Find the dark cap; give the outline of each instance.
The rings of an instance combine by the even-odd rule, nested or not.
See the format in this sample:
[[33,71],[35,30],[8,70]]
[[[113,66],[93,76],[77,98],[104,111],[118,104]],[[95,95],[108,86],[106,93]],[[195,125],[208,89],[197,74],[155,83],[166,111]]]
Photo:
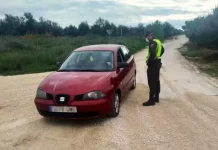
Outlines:
[[145,38],[146,37],[151,34],[153,33],[149,30],[147,30],[145,34]]

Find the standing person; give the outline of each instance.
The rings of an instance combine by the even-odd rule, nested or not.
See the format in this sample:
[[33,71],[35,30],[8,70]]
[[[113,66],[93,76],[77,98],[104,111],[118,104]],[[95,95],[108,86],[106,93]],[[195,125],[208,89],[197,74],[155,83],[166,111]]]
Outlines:
[[160,40],[154,37],[151,31],[147,31],[145,35],[146,40],[149,44],[149,48],[147,52],[146,61],[148,67],[147,71],[147,75],[149,88],[149,99],[148,101],[143,103],[143,106],[150,106],[155,105],[155,101],[157,103],[159,103],[160,86],[160,82],[159,78],[160,74],[160,69],[162,65],[161,61],[161,57],[164,52],[164,48],[161,43]]

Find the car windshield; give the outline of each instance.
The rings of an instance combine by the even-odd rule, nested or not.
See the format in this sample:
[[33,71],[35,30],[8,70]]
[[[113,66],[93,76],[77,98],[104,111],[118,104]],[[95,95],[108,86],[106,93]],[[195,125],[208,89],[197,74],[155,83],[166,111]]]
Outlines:
[[111,51],[102,51],[98,50],[94,51],[89,50],[87,51],[75,51],[71,53],[71,54],[65,61],[60,68],[59,71],[89,71],[93,72],[98,71],[112,71],[113,69],[114,64],[113,63],[113,52]]

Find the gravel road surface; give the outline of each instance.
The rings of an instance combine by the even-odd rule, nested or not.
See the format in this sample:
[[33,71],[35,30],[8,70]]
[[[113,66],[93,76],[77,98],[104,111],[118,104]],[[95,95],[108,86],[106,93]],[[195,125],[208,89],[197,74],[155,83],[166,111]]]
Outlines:
[[148,99],[148,90],[146,72],[147,67],[144,61],[146,51],[144,50],[136,54],[135,57],[137,64],[137,88],[129,93],[128,98],[122,102],[120,115],[116,118],[112,119],[108,118],[78,121],[74,120],[61,120],[45,119],[38,114],[34,104],[34,98],[37,86],[51,72],[45,73],[0,77],[0,150],[22,150],[26,149],[35,150],[58,150],[62,149],[81,150],[141,150],[152,149],[165,150],[169,149],[176,150],[190,149],[197,150],[218,149],[218,85],[217,80],[213,79],[201,73],[192,65],[180,55],[177,49],[189,40],[183,36],[178,36],[180,38],[164,42],[164,45],[166,50],[163,59],[163,66],[161,70],[161,88],[160,103],[152,107],[143,107],[142,103]]

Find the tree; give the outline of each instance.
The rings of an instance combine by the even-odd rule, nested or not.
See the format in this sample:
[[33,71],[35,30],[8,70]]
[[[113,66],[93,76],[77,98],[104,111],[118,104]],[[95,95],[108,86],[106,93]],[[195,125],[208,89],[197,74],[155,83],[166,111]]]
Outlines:
[[78,29],[74,26],[70,25],[70,26],[65,28],[64,30],[64,34],[70,36],[74,36],[72,37],[78,36]]
[[164,34],[164,38],[167,38],[173,36],[176,31],[175,30],[173,26],[167,22],[166,21],[163,25]]
[[156,21],[153,23],[146,26],[146,30],[151,30],[155,36],[159,38],[161,40],[165,39],[164,38],[164,32],[163,28],[164,30],[162,23],[161,22],[157,20],[158,21]]
[[100,26],[95,24],[96,25],[91,26],[91,30],[92,34],[97,35],[101,35],[101,27]]
[[110,25],[110,29],[113,31],[111,35],[112,36],[117,36],[117,31],[116,33],[117,29],[117,28],[115,24],[111,23]]
[[36,22],[31,13],[27,12],[28,13],[24,13],[24,15],[27,20],[25,24],[25,28],[27,33],[35,33]]
[[55,36],[59,36],[63,34],[63,30],[57,23],[53,22],[52,23],[52,34]]
[[122,36],[127,36],[129,31],[129,28],[128,27],[123,25],[119,25],[117,29],[118,29],[119,35],[120,37],[122,33]]
[[8,14],[5,14],[5,19],[3,20],[1,20],[0,33],[3,34],[15,35],[19,34],[19,29],[21,28],[19,28],[23,22],[22,20],[23,19],[17,16],[13,16]]
[[[84,36],[88,34],[92,34],[102,36],[107,36],[107,30],[113,30],[111,36],[144,36],[145,29],[149,29],[153,31],[155,35],[162,39],[170,36],[173,34],[178,34],[181,32],[174,28],[171,24],[167,23],[162,24],[161,22],[157,21],[153,23],[146,26],[146,28],[141,22],[135,27],[131,27],[123,25],[116,26],[115,24],[108,21],[100,17],[96,20],[94,24],[90,27],[86,21],[81,22],[78,27],[78,28],[72,25],[63,28],[57,23],[50,20],[46,20],[46,19],[40,16],[39,21],[35,20],[32,14],[28,12],[26,12],[23,17],[13,16],[9,14],[5,14],[5,18],[0,19],[0,34],[19,35],[23,35],[31,33],[32,34],[51,34],[55,36],[60,36],[64,35],[76,37],[74,36]],[[216,19],[214,15],[210,17],[210,28],[205,28],[202,23],[202,29],[208,32],[213,33],[217,30],[217,21],[212,21]],[[193,36],[200,35],[202,30],[199,28],[195,35],[191,34],[188,36]],[[192,22],[187,22],[187,26],[192,27]],[[214,13],[218,11],[214,10]],[[184,28],[188,30],[185,26]],[[216,36],[218,35],[213,35]]]
[[218,47],[218,34],[217,36],[218,30],[218,7],[216,7],[213,11],[213,13],[206,16],[196,17],[195,19],[188,21],[186,21],[184,26],[183,27],[184,30],[187,37],[195,44],[199,46],[208,48],[217,49]]
[[88,34],[90,29],[89,30],[89,26],[87,22],[88,21],[83,21],[85,22],[81,22],[78,28],[79,32],[80,35],[83,36],[87,34]]
[[100,18],[97,19],[94,24],[91,28],[93,32],[93,34],[97,35],[106,36],[107,36],[107,34],[106,30],[111,29],[111,25],[109,21],[105,20],[100,17]]
[[145,28],[143,24],[141,23],[139,23],[137,29],[137,35],[143,37],[145,33]]

